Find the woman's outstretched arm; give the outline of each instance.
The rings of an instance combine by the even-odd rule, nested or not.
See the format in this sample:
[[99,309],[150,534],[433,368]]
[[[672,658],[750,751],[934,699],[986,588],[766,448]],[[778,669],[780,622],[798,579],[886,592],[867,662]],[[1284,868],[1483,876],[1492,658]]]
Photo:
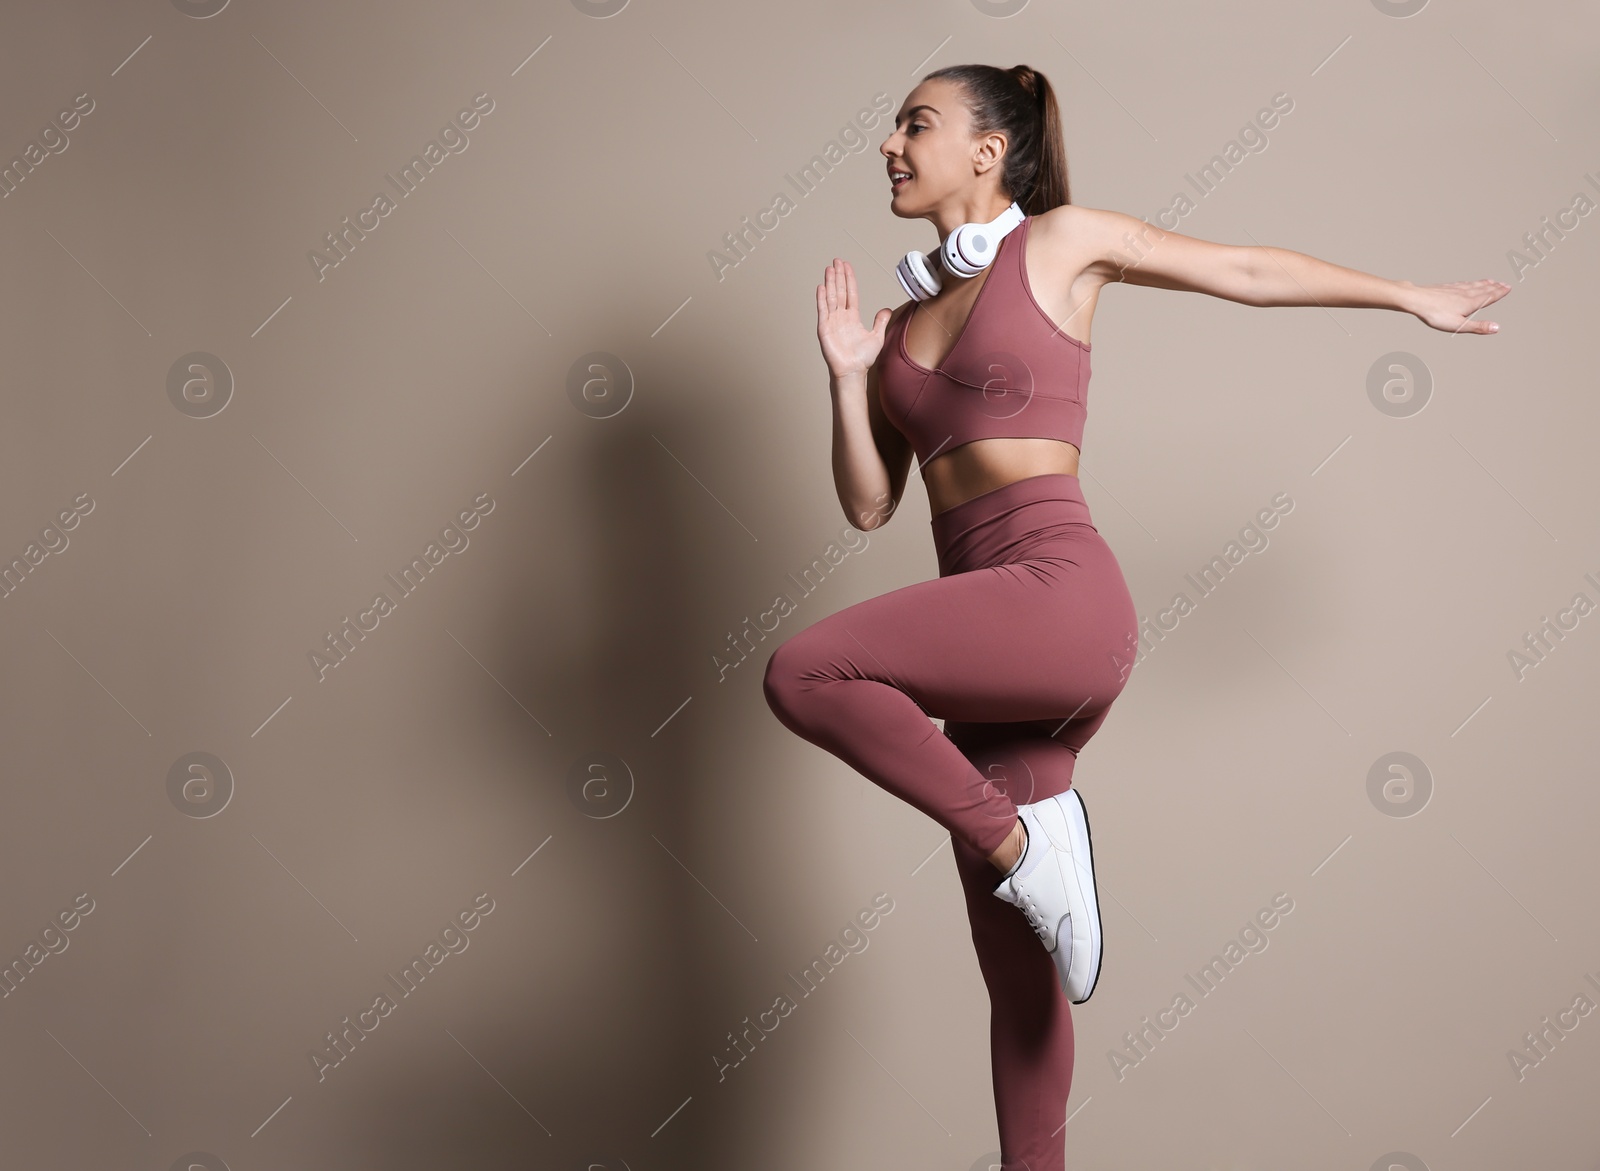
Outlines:
[[1511,286],[1492,279],[1429,285],[1379,277],[1281,247],[1228,245],[1170,232],[1121,212],[1075,207],[1072,233],[1093,256],[1089,269],[1108,283],[1116,282],[1203,293],[1254,306],[1287,306],[1310,305],[1390,309],[1411,313],[1429,326],[1449,332],[1486,334],[1498,331],[1498,322],[1470,320],[1470,315],[1505,296]]

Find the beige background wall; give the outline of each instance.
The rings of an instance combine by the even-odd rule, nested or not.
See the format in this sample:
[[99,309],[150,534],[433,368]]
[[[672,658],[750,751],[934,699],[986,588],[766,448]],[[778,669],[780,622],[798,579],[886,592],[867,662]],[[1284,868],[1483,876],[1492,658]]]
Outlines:
[[[1275,244],[1417,283],[1492,277],[1511,282],[1499,337],[1447,336],[1397,312],[1249,307],[1141,288],[1107,290],[1098,316],[1084,487],[1144,616],[1154,619],[1231,540],[1256,547],[1149,652],[1077,771],[1093,810],[1106,920],[1105,979],[1076,1017],[1079,1055],[1067,1134],[1073,1167],[1592,1168],[1600,1015],[1583,1015],[1520,1077],[1509,1054],[1583,996],[1600,1005],[1593,852],[1599,616],[1586,616],[1519,680],[1507,654],[1581,595],[1600,603],[1591,359],[1598,222],[1576,215],[1534,266],[1523,237],[1600,191],[1592,5],[1305,5],[871,5],[435,5],[153,3],[8,6],[0,39],[0,162],[43,153],[0,203],[6,396],[0,438],[0,556],[23,563],[0,603],[5,761],[0,954],[22,978],[0,1002],[6,1161],[20,1167],[442,1168],[971,1168],[996,1149],[982,988],[945,832],[774,720],[759,687],[773,645],[838,608],[937,573],[919,481],[899,522],[861,539],[847,531],[829,477],[830,415],[812,291],[833,255],[855,263],[870,308],[899,303],[892,263],[935,233],[889,215],[873,95],[892,110],[925,71],[963,61],[1034,64],[1060,91],[1076,202],[1156,219],[1184,191],[1195,204],[1163,225],[1214,241]],[[863,947],[721,1079],[716,1058],[840,934]],[[1186,984],[1278,895],[1293,907],[1208,997]],[[409,196],[388,184],[475,96],[488,109]],[[714,655],[782,591],[799,609],[721,678]],[[708,254],[783,192],[796,206],[720,278]],[[383,591],[394,606],[321,677],[310,654]],[[396,205],[321,276],[309,255],[386,190]],[[311,1055],[389,990],[397,1005],[320,1077]],[[862,147],[803,197],[787,181],[833,141]],[[387,980],[437,939],[457,948],[407,997]],[[1132,1057],[1125,1037],[1189,990],[1195,1007]],[[1263,547],[1241,531],[1280,492],[1295,503]],[[1188,183],[1234,140],[1248,149],[1207,196]],[[788,581],[833,546],[837,564],[809,596]],[[1293,109],[1260,138],[1242,130],[1281,93]],[[844,929],[879,894],[894,908],[859,938]],[[43,130],[81,95],[84,109],[63,141]],[[435,560],[409,596],[384,577]]]

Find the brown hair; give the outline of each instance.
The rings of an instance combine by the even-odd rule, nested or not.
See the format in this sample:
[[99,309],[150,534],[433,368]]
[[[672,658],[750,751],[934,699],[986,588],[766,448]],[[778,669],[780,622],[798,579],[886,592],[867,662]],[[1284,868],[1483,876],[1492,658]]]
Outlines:
[[999,130],[1007,136],[1007,148],[1002,163],[1002,185],[1027,215],[1036,215],[1070,202],[1066,154],[1059,112],[1053,89],[1044,75],[1024,64],[1006,69],[980,64],[946,66],[926,75],[923,80],[946,79],[957,83],[964,90],[975,136]]

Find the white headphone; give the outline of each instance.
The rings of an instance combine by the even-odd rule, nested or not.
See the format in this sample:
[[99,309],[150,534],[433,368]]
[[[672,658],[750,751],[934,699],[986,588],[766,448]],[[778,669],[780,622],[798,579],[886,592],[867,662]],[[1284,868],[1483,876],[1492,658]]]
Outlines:
[[[1025,214],[1015,201],[994,220],[985,223],[965,223],[953,230],[935,252],[945,271],[962,278],[970,278],[987,268],[997,253],[1000,241],[1024,220]],[[941,277],[921,251],[910,251],[897,265],[896,276],[907,295],[918,302],[934,297],[941,290]]]

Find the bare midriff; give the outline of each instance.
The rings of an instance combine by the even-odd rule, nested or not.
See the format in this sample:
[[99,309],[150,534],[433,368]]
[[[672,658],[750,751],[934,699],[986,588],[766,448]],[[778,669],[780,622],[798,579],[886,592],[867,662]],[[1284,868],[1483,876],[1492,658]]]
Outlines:
[[1018,480],[1051,473],[1077,474],[1080,453],[1074,445],[1061,440],[1042,438],[1003,437],[975,440],[933,457],[921,470],[928,497],[931,515],[936,515],[968,499]]

